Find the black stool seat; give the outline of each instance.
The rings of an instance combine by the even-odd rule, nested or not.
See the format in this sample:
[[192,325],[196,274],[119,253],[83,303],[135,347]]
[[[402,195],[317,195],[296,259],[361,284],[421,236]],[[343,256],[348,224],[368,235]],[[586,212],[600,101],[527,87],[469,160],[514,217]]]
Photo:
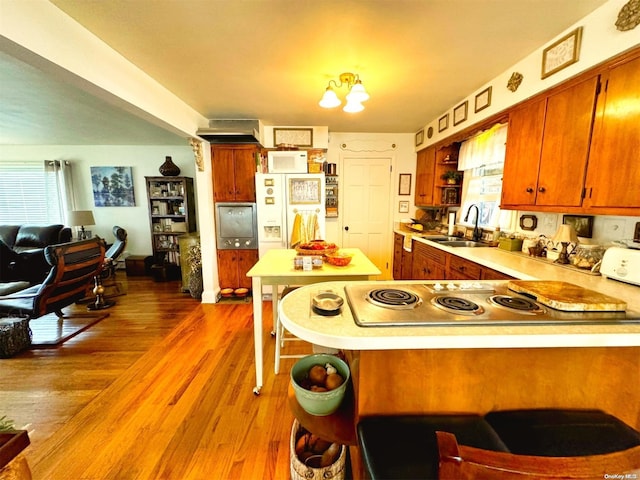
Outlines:
[[[625,450],[640,445],[640,433],[613,416],[597,410],[537,409],[498,411],[488,413],[485,418],[508,447],[509,451],[515,454],[539,456],[580,456],[604,454]],[[460,439],[460,444],[465,444],[464,440]]]
[[400,416],[379,416],[363,417],[358,424],[357,431],[361,455],[367,475],[371,479],[438,479],[438,446],[435,432],[439,430],[454,433],[462,444],[490,450],[508,452],[507,448],[492,428],[480,415],[402,415]]

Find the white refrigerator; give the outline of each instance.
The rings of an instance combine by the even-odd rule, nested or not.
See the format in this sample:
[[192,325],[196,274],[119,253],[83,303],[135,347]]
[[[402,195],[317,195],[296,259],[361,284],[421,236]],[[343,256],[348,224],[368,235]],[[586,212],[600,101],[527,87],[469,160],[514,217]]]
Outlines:
[[[262,257],[269,249],[278,248],[292,248],[292,236],[298,240],[306,241],[316,239],[325,239],[325,174],[306,174],[259,173],[255,174],[256,192],[259,257]],[[294,224],[297,228],[294,232]]]

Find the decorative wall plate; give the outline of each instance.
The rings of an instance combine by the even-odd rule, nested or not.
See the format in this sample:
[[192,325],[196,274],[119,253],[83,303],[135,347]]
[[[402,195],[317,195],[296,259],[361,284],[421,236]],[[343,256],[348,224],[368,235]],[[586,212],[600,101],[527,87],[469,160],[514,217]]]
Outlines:
[[618,30],[623,31],[633,30],[640,22],[640,0],[629,0],[622,8],[618,14],[618,18],[615,24]]
[[522,215],[519,220],[519,224],[521,229],[525,231],[534,231],[537,226],[537,217],[534,215]]

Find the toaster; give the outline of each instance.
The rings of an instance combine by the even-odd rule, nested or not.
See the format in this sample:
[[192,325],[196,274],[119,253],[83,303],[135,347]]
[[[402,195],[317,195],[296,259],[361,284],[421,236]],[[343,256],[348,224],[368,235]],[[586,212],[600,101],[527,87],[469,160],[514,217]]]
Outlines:
[[627,248],[615,247],[611,247],[605,251],[600,270],[601,274],[605,277],[640,286],[640,250]]

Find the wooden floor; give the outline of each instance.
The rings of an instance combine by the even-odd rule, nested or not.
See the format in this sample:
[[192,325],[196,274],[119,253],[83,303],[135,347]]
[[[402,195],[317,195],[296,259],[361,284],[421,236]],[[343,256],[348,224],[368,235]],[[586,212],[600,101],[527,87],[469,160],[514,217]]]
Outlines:
[[128,294],[119,297],[109,316],[57,348],[27,351],[11,359],[0,360],[0,416],[5,415],[20,427],[27,425],[32,443],[25,452],[34,480],[159,479],[289,479],[289,438],[293,417],[286,403],[289,368],[295,360],[283,360],[279,376],[273,373],[274,340],[268,333],[272,320],[270,302],[265,307],[265,378],[261,396],[251,393],[255,383],[253,348],[252,307],[250,301],[203,305],[180,290],[177,282],[157,283],[146,277],[133,277],[128,280]]

